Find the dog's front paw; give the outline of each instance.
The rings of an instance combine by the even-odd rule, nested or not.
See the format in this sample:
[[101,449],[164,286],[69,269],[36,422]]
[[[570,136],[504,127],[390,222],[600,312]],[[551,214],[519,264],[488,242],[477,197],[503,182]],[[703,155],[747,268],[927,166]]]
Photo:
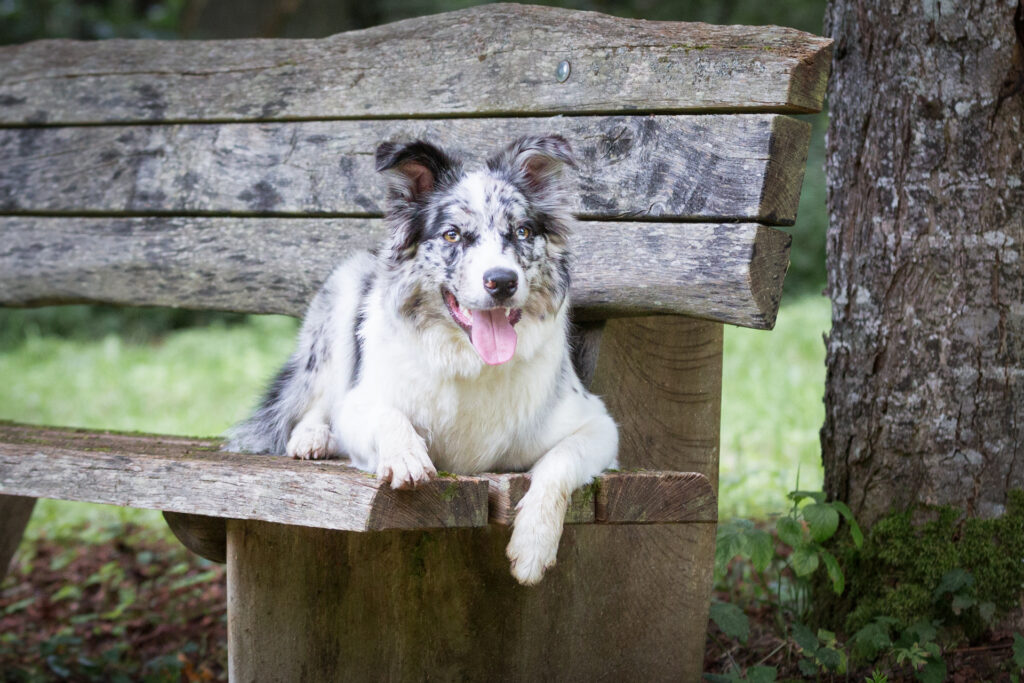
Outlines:
[[309,424],[300,422],[293,431],[289,439],[286,449],[287,456],[297,459],[324,459],[330,456],[330,427],[326,424]]
[[541,580],[545,571],[555,565],[565,512],[565,503],[559,504],[559,501],[530,499],[529,492],[520,503],[514,523],[513,531],[506,553],[511,563],[511,572],[518,582],[524,585],[536,585]]
[[406,444],[397,444],[387,449],[382,449],[377,468],[377,477],[383,481],[389,482],[393,489],[403,489],[414,488],[418,485],[429,481],[437,476],[436,469],[428,456],[426,447],[421,439],[411,440]]

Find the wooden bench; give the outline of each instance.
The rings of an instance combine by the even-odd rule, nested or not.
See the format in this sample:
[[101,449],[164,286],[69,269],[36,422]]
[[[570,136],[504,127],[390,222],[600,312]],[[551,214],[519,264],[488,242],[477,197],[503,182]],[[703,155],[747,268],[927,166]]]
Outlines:
[[789,235],[773,227],[794,221],[809,139],[809,124],[784,115],[820,110],[830,57],[830,41],[785,28],[645,22],[543,7],[491,5],[314,40],[38,42],[0,50],[0,305],[17,306],[99,302],[300,315],[319,284],[345,254],[380,241],[383,184],[373,169],[373,150],[380,141],[421,137],[478,155],[525,133],[556,132],[568,138],[579,156],[576,261],[572,292],[587,378],[620,424],[622,468],[575,494],[555,567],[535,589],[515,584],[504,555],[515,503],[529,485],[527,474],[445,477],[417,490],[397,492],[345,464],[223,453],[214,440],[0,424],[0,567],[7,566],[38,496],[159,509],[186,547],[228,565],[229,669],[234,680],[697,680],[701,669],[715,535],[723,323],[766,329],[773,327],[788,259]]

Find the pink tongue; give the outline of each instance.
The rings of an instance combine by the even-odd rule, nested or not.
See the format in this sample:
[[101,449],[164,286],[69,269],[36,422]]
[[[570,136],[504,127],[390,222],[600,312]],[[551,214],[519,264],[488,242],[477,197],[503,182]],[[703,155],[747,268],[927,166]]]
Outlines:
[[472,310],[471,342],[483,360],[490,365],[496,365],[504,363],[511,359],[515,351],[517,339],[516,333],[505,315],[504,310],[499,308],[491,310]]

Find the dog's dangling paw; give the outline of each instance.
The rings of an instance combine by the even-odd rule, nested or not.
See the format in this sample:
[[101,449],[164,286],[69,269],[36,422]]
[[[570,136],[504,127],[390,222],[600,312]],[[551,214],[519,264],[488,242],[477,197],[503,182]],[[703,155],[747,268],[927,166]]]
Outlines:
[[565,511],[563,504],[559,515],[558,505],[553,506],[555,510],[545,510],[543,505],[527,504],[528,494],[519,504],[511,538],[506,550],[506,554],[511,564],[511,573],[520,584],[531,586],[540,582],[546,570],[555,565],[562,528],[561,521],[564,517]]
[[376,472],[378,478],[389,483],[393,489],[407,489],[414,488],[418,485],[426,483],[437,476],[436,469],[429,457],[425,444],[420,440],[416,443],[411,443],[404,446],[381,451]]
[[331,436],[329,424],[306,424],[300,423],[293,431],[286,447],[286,454],[295,459],[327,459],[331,453],[330,445]]

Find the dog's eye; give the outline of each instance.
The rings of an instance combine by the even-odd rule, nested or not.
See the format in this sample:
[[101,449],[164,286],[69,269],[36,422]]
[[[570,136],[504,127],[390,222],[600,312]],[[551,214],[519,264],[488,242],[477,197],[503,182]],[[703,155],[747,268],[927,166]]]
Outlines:
[[519,240],[524,240],[528,239],[532,236],[532,232],[528,227],[521,226],[516,229],[516,235]]
[[460,241],[462,237],[460,231],[454,228],[452,228],[443,233],[443,236],[446,241],[450,243],[456,243]]

